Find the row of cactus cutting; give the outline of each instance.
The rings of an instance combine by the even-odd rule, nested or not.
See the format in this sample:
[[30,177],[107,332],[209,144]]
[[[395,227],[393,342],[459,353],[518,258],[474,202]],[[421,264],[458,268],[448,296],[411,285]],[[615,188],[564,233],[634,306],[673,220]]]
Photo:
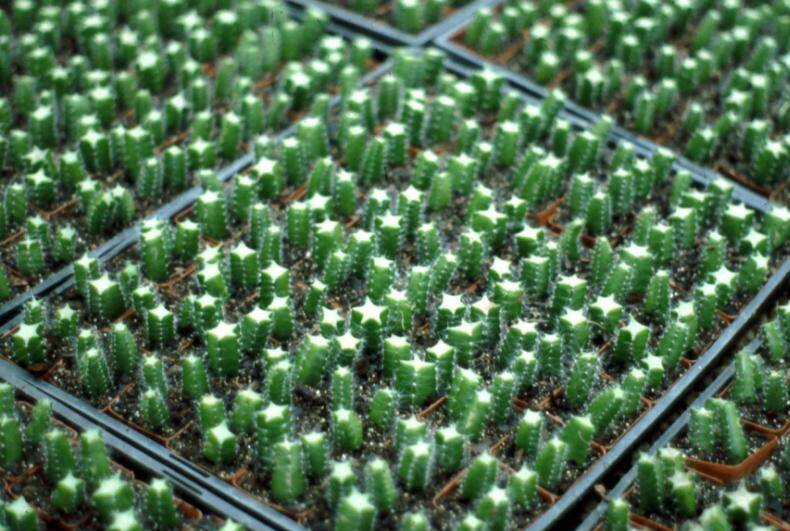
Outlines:
[[179,508],[180,500],[175,497],[172,485],[164,479],[154,479],[146,484],[136,480],[133,475],[113,461],[98,430],[90,430],[77,434],[53,418],[53,408],[50,400],[42,399],[33,404],[16,400],[11,386],[3,382],[0,386],[0,471],[4,472],[0,479],[5,491],[0,496],[0,528],[12,531],[37,531],[44,528],[63,526],[74,529],[87,528],[102,528],[114,531],[173,530],[201,524],[203,529],[219,529],[223,531],[239,531],[243,528],[231,521],[224,524],[193,514],[186,516]]
[[360,37],[350,41],[328,33],[328,16],[310,8],[299,20],[292,18],[281,0],[194,2],[179,0],[128,2],[105,0],[94,2],[71,1],[62,6],[15,0],[12,10],[0,12],[0,236],[3,245],[0,272],[0,300],[10,297],[19,278],[32,280],[70,263],[82,253],[195,184],[218,178],[216,170],[241,156],[258,134],[286,129],[293,118],[313,108],[326,109],[334,92],[349,92],[372,63],[372,43]]
[[495,8],[480,9],[467,27],[463,41],[486,57],[498,59],[543,85],[563,87],[581,105],[602,113],[611,113],[625,127],[678,148],[690,159],[711,164],[727,173],[772,188],[788,178],[790,111],[787,89],[790,66],[790,11],[783,1],[752,3],[739,0],[646,1],[630,2],[597,0],[572,4],[560,1],[506,0]]
[[[702,407],[691,409],[687,432],[652,454],[642,453],[637,459],[635,485],[624,496],[610,500],[606,519],[606,529],[627,530],[634,514],[649,518],[660,524],[688,529],[758,529],[781,528],[783,519],[788,510],[788,479],[790,475],[790,437],[787,433],[788,409],[787,361],[790,342],[790,304],[786,303],[779,308],[777,319],[761,326],[762,343],[757,353],[744,348],[735,357],[735,374],[730,386],[721,394],[707,400]],[[721,484],[721,478],[706,476],[710,469],[700,468],[687,457],[728,465],[739,465],[761,446],[771,442],[771,437],[779,437],[771,452],[755,464],[754,471],[727,483]],[[742,418],[752,422],[743,424]]]
[[685,172],[676,170],[666,149],[644,160],[628,144],[610,145],[606,119],[589,130],[576,129],[563,118],[559,93],[536,106],[506,89],[503,77],[485,69],[463,79],[444,68],[440,52],[396,50],[392,70],[373,85],[344,94],[338,108],[304,117],[292,135],[278,143],[264,135],[255,139],[255,162],[228,185],[211,181],[190,212],[142,224],[138,244],[107,263],[85,256],[74,263],[75,287],[58,299],[28,302],[23,323],[7,340],[15,360],[22,365],[56,366],[48,377],[52,383],[78,381],[76,392],[100,405],[136,402],[137,407],[115,408],[126,422],[156,434],[183,455],[195,430],[202,446],[193,459],[311,527],[362,530],[388,524],[406,529],[505,529],[522,524],[544,511],[553,492],[562,492],[668,387],[755,293],[786,254],[790,223],[786,208],[758,213],[732,200],[733,186],[718,180],[703,188]]

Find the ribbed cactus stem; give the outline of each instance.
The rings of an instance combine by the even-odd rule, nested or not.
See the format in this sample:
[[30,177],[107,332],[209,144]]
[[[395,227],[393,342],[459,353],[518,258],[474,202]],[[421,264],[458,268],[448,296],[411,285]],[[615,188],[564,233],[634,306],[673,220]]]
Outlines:
[[360,492],[355,488],[340,500],[337,509],[335,518],[336,524],[336,529],[347,531],[373,531],[377,512],[377,508],[373,503],[369,494]]
[[163,361],[159,355],[153,354],[145,357],[143,363],[141,373],[144,384],[149,388],[157,390],[164,396],[168,396],[168,384]]
[[369,417],[373,424],[381,430],[385,430],[392,426],[397,398],[393,390],[386,388],[379,388],[374,394],[370,404]]
[[272,335],[277,339],[282,341],[289,338],[293,332],[294,324],[293,320],[294,318],[290,299],[286,297],[275,297],[268,307],[272,321]]
[[535,470],[538,475],[538,483],[542,486],[550,489],[554,487],[559,481],[566,468],[569,449],[567,444],[555,436],[545,443],[537,454],[535,461]]
[[249,290],[257,287],[260,281],[259,272],[258,258],[255,251],[247,246],[244,242],[239,242],[239,244],[230,251],[230,280],[233,287],[240,290]]
[[355,411],[343,408],[335,410],[332,414],[332,423],[334,442],[337,448],[345,450],[354,450],[360,448],[363,442],[363,432],[361,420]]
[[170,411],[165,398],[159,389],[155,388],[149,388],[140,395],[140,399],[139,406],[142,418],[149,427],[156,430],[162,429],[170,423]]
[[211,394],[206,394],[200,398],[197,405],[199,422],[202,432],[205,433],[215,426],[226,421],[226,414],[224,401]]
[[538,349],[538,362],[541,372],[549,376],[560,376],[562,372],[562,357],[561,340],[556,334],[546,334],[541,337]]
[[23,436],[19,421],[16,416],[13,413],[0,415],[0,463],[5,468],[13,468],[22,461],[23,453]]
[[271,462],[271,450],[276,443],[286,439],[287,435],[291,432],[291,413],[288,407],[275,404],[271,404],[255,414],[256,436],[256,441],[258,457],[265,465]]
[[146,331],[146,338],[150,347],[155,348],[163,347],[171,343],[175,337],[175,317],[172,311],[165,307],[164,304],[160,304],[146,311],[145,325]]
[[217,240],[222,240],[228,236],[228,218],[226,206],[223,198],[213,191],[208,191],[203,193],[198,200],[197,206],[199,221],[203,233],[208,237]]
[[237,374],[239,370],[241,361],[240,340],[235,326],[227,322],[222,322],[208,332],[206,337],[207,343],[207,357],[210,369],[220,375],[227,376],[231,376]]
[[355,387],[353,374],[347,367],[339,367],[332,373],[331,382],[331,393],[333,409],[345,408],[346,409],[353,409],[354,405]]
[[95,488],[104,479],[111,475],[111,470],[109,457],[101,433],[97,430],[84,431],[80,436],[80,448],[82,476],[86,481],[90,488]]
[[577,355],[565,390],[567,400],[573,409],[578,409],[588,401],[591,390],[597,378],[598,360],[597,354],[593,352],[588,352]]
[[329,506],[335,508],[337,507],[341,499],[350,494],[357,485],[357,477],[352,466],[350,461],[332,462],[331,470],[327,478],[327,485],[325,490]]
[[588,408],[588,413],[595,428],[596,435],[600,436],[606,432],[618,413],[625,399],[625,393],[619,385],[613,385],[605,389],[592,399]]
[[512,409],[511,401],[515,394],[515,376],[510,371],[503,371],[494,376],[490,389],[492,399],[490,412],[495,423],[502,423],[507,419]]
[[588,315],[591,322],[596,327],[604,334],[611,334],[617,329],[624,311],[623,306],[618,303],[613,296],[600,296],[588,307]]
[[665,480],[662,467],[660,461],[656,458],[642,453],[637,462],[637,481],[639,496],[640,506],[642,510],[647,512],[660,511],[664,505],[664,498]]
[[134,493],[131,485],[126,481],[121,478],[120,473],[115,474],[103,480],[92,494],[91,498],[93,505],[101,517],[105,522],[110,521],[114,514],[123,512],[133,508],[134,504]]
[[304,491],[306,484],[303,468],[302,446],[297,442],[286,440],[276,444],[273,449],[272,493],[276,499],[288,503],[293,503]]
[[299,348],[296,365],[297,367],[297,379],[301,384],[311,386],[317,386],[321,380],[329,360],[330,352],[330,347],[329,343],[324,337],[313,335],[305,338]]
[[515,442],[518,448],[524,452],[527,459],[531,461],[537,456],[539,447],[541,442],[545,425],[545,419],[541,411],[527,410],[524,414],[518,425]]
[[13,354],[15,361],[23,365],[28,365],[44,361],[44,344],[43,326],[39,323],[34,324],[22,323],[17,330],[12,336]]
[[512,501],[523,508],[530,508],[535,501],[537,492],[537,473],[526,465],[522,465],[520,469],[511,474],[508,481],[508,494]]
[[6,504],[3,506],[5,522],[12,531],[35,531],[39,529],[39,521],[36,511],[26,500],[23,496],[19,496],[14,502]]
[[472,461],[468,468],[460,486],[460,492],[462,496],[467,499],[477,499],[496,483],[499,472],[499,463],[497,459],[486,451]]
[[147,489],[146,506],[146,512],[148,517],[160,528],[169,528],[177,525],[179,518],[175,504],[172,486],[165,480],[157,478],[151,481]]
[[692,408],[691,413],[689,427],[689,439],[692,445],[696,450],[704,455],[709,455],[713,452],[715,445],[715,416],[708,408]]
[[70,471],[66,476],[59,480],[52,492],[52,502],[53,506],[67,514],[74,513],[84,499],[85,493],[84,481],[77,477]]
[[641,399],[647,385],[647,376],[645,372],[638,368],[633,368],[628,372],[623,380],[622,387],[624,394],[624,399],[618,414],[623,418],[628,419],[632,418],[640,409],[641,405]]
[[687,324],[675,319],[667,325],[659,340],[656,350],[656,354],[664,360],[664,366],[669,370],[676,370],[681,357],[685,353],[687,341],[690,332]]
[[467,404],[468,408],[463,415],[459,425],[460,431],[475,441],[481,436],[491,410],[492,404],[492,396],[490,392],[486,390],[481,390],[476,392],[472,395],[471,402]]
[[280,405],[285,405],[290,404],[292,399],[293,377],[293,366],[291,362],[283,359],[272,364],[266,375],[265,389],[267,397],[274,403]]
[[687,473],[678,471],[675,474],[668,478],[677,511],[686,518],[692,518],[697,512],[697,495],[693,476]]
[[594,427],[589,416],[572,416],[568,420],[560,435],[561,440],[567,444],[568,448],[568,458],[575,463],[582,466],[587,463],[590,445],[594,431]]
[[15,405],[14,390],[8,383],[0,382],[0,415],[6,415],[13,416],[15,413]]
[[79,312],[75,310],[69,305],[65,305],[55,310],[55,318],[54,329],[57,334],[64,337],[77,335],[79,316],[80,318]]
[[434,363],[415,358],[410,360],[401,360],[395,374],[395,387],[400,399],[402,403],[417,406],[424,403],[436,393],[436,368]]
[[763,506],[763,498],[761,494],[749,491],[746,486],[745,482],[742,481],[734,491],[725,492],[722,497],[728,520],[736,525],[741,524],[741,525],[757,521]]
[[80,355],[78,359],[79,372],[82,385],[91,397],[100,398],[107,396],[112,384],[111,376],[108,364],[103,350],[93,347]]
[[125,307],[123,296],[119,283],[110,279],[108,274],[105,274],[96,279],[89,282],[89,301],[92,313],[98,317],[104,322],[110,322],[119,316],[124,311]]
[[379,512],[387,512],[392,509],[397,499],[398,493],[391,472],[389,463],[382,458],[376,457],[365,465],[365,486],[373,504]]
[[255,426],[254,416],[256,411],[262,407],[263,403],[263,398],[260,394],[249,388],[239,391],[235,397],[231,419],[231,427],[234,433],[252,433]]
[[533,297],[539,298],[543,297],[548,293],[550,282],[550,260],[544,256],[528,256],[522,262],[522,281],[526,287],[527,293]]
[[779,370],[771,369],[762,376],[762,386],[763,406],[766,411],[776,414],[778,414],[787,409],[790,393],[789,385],[786,376]]
[[500,531],[507,530],[510,519],[511,501],[507,491],[504,489],[496,486],[492,488],[478,500],[476,510],[476,516],[487,523],[490,529]]
[[734,400],[740,403],[747,403],[756,401],[757,397],[757,387],[759,377],[756,364],[748,350],[744,349],[736,353],[735,362],[735,377],[731,392]]
[[203,359],[193,354],[190,354],[182,359],[181,365],[182,383],[182,392],[192,400],[196,400],[208,392],[208,377]]
[[731,402],[722,399],[717,405],[717,420],[719,424],[719,432],[721,436],[722,445],[728,457],[729,463],[739,463],[748,456],[748,449],[745,435],[736,406]]
[[782,479],[781,475],[773,464],[769,463],[762,466],[758,473],[758,481],[764,497],[770,501],[777,502],[783,499],[786,489]]
[[428,435],[427,424],[418,420],[414,415],[407,418],[400,418],[396,421],[395,430],[395,446],[399,453],[406,447],[425,439]]
[[446,342],[454,348],[456,361],[460,366],[465,367],[470,365],[481,349],[485,325],[479,321],[472,322],[468,321],[462,321],[459,325],[448,328],[446,332]]
[[[387,378],[397,377],[397,373],[401,368],[401,361],[409,361],[411,355],[409,342],[406,338],[394,335],[384,340],[383,345],[382,374]],[[412,381],[406,381],[402,385],[411,385]],[[401,376],[402,381],[404,376],[409,376],[411,373],[407,373]],[[403,393],[409,389],[399,389]]]
[[211,462],[217,464],[226,464],[230,463],[236,458],[237,450],[237,440],[236,436],[229,428],[225,421],[205,431],[203,443],[203,455]]
[[109,350],[112,361],[113,371],[119,375],[131,375],[138,367],[140,358],[135,339],[131,332],[125,323],[116,323],[111,327]]
[[39,444],[45,434],[51,428],[52,420],[52,403],[49,399],[43,398],[36,401],[31,413],[31,416],[28,422],[26,433],[26,437],[29,442],[33,444]]
[[605,531],[626,531],[629,529],[630,507],[627,501],[626,501],[621,498],[613,498],[608,503],[605,522]]
[[39,239],[35,238],[26,237],[19,242],[16,248],[16,267],[24,276],[36,276],[43,272],[45,265],[44,251],[42,243]]

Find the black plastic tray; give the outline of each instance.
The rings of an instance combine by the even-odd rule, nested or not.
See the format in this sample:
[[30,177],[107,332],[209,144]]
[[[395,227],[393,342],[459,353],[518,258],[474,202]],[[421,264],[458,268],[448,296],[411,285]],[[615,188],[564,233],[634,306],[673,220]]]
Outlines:
[[[32,399],[46,397],[51,399],[56,413],[71,423],[84,429],[94,427],[101,429],[107,444],[142,468],[169,479],[182,490],[218,514],[227,516],[251,529],[279,529],[300,530],[304,529],[289,518],[246,495],[219,478],[171,452],[164,447],[117,420],[103,413],[88,403],[46,382],[40,381],[23,369],[0,357],[0,376]],[[150,215],[120,233],[90,254],[104,264],[137,242],[142,221],[153,219],[169,219],[194,203],[203,191],[202,186],[194,186]],[[0,321],[7,321],[0,328],[0,335],[18,326],[23,317],[22,308],[25,302],[34,297],[47,297],[61,293],[74,285],[73,267],[68,265],[0,308]],[[217,175],[219,182],[227,182],[253,162],[253,154],[249,152],[220,170]],[[365,83],[380,76],[391,68],[388,60],[361,78],[360,83]],[[294,132],[297,125],[293,124],[273,137],[276,144]],[[337,105],[338,100],[335,96],[331,105]],[[378,53],[382,53],[382,48],[376,48]]]
[[492,3],[492,0],[474,0],[454,11],[451,15],[432,25],[427,27],[421,33],[413,34],[402,31],[387,23],[370,18],[338,5],[318,0],[287,0],[290,4],[303,9],[310,7],[316,7],[325,12],[337,23],[342,24],[359,33],[389,45],[415,47],[423,46],[448,30],[457,26],[468,19],[479,9]]
[[[695,401],[673,422],[651,446],[647,453],[652,455],[664,447],[684,429],[689,422],[691,409],[702,407],[706,400],[716,395],[725,388],[735,373],[735,365],[732,361],[722,371],[712,383],[702,391]],[[586,517],[576,531],[592,531],[605,516],[607,509],[607,500],[602,500]],[[633,466],[608,493],[609,498],[623,495],[636,480],[637,472],[636,466]],[[760,338],[754,338],[745,348],[755,353],[761,344]]]
[[[484,58],[472,50],[453,41],[454,37],[466,28],[471,21],[471,16],[449,28],[434,40],[434,44],[457,61],[475,68],[486,68],[500,73],[513,85],[538,98],[545,98],[550,90],[528,77]],[[640,147],[647,153],[652,153],[662,145],[645,138],[615,123],[612,129],[612,135]],[[710,168],[691,161],[679,153],[675,153],[677,166],[709,182],[722,176]],[[567,98],[564,109],[588,124],[594,124],[602,115]],[[768,198],[725,176],[723,177],[742,190],[742,197],[750,196],[753,204],[770,202]],[[488,0],[482,6],[494,8],[506,0]]]
[[[544,88],[536,86],[540,91],[532,91],[511,77],[517,75],[499,66],[479,59],[467,60],[458,57],[442,43],[442,38],[434,42],[449,55],[445,62],[445,69],[462,77],[467,77],[480,68],[492,70],[503,75],[511,88],[520,93],[525,101],[538,105],[549,94]],[[703,168],[688,161],[670,148],[675,158],[672,171],[687,170],[695,183],[706,185],[720,178],[726,179],[733,187],[732,200],[739,201],[761,212],[767,212],[778,205],[744,186],[708,169]],[[640,141],[615,124],[612,128],[608,142],[613,145],[621,143],[631,144],[637,157],[650,158],[660,146],[655,144]],[[574,109],[576,103],[566,100],[565,107],[558,116],[573,126],[575,130],[591,129],[601,119],[599,115],[590,112],[590,116],[580,116]]]
[[561,498],[529,526],[529,530],[546,530],[558,523],[614,466],[629,454],[649,431],[656,427],[669,412],[694,385],[726,355],[731,353],[740,337],[759,314],[780,294],[788,287],[790,275],[790,258],[785,261],[769,280],[718,338],[672,386],[662,395],[651,409],[619,439],[612,448],[597,461],[567,490],[563,494]]
[[[202,192],[202,187],[198,185],[183,192],[174,199],[164,205],[151,214],[139,220],[133,225],[123,230],[97,248],[88,253],[90,257],[95,257],[102,262],[112,257],[135,241],[138,235],[141,222],[152,219],[167,219],[176,213],[182,210],[196,200]],[[70,285],[73,273],[73,265],[68,265],[60,269],[31,288],[0,306],[0,325],[12,319],[14,314],[30,299],[44,297],[54,292],[59,288],[64,289]],[[252,155],[249,152],[217,172],[219,181],[224,182],[252,163]],[[293,125],[275,136],[276,140],[292,133]]]
[[[186,190],[147,216],[139,218],[130,226],[115,234],[96,248],[88,252],[89,256],[102,260],[110,258],[125,248],[137,238],[141,221],[153,219],[167,219],[196,200],[202,192],[201,185],[196,185]],[[6,323],[29,299],[45,297],[73,275],[73,265],[67,265],[40,280],[37,284],[0,305],[0,325]],[[379,76],[381,72],[388,70],[389,47],[372,40],[372,48],[380,64],[361,77],[360,84]],[[252,153],[246,153],[217,171],[218,179],[223,183],[253,162]],[[356,34],[347,28],[334,22],[330,22],[327,32],[351,40]],[[273,134],[274,140],[278,141],[293,132],[295,125],[291,125]],[[301,20],[302,12],[291,6],[287,6],[289,15]],[[338,100],[337,95],[331,99],[331,105],[336,105]]]
[[[209,500],[217,501],[219,507],[227,506],[226,514],[249,529],[275,529],[302,530],[303,528],[284,515],[264,505],[211,473],[184,459],[120,421],[102,412],[87,402],[57,387],[37,379],[18,366],[0,357],[0,376],[32,398],[46,397],[51,399],[56,413],[82,428],[97,427],[104,433],[107,444],[126,456],[134,463],[169,479],[183,490],[193,493],[207,506]],[[18,326],[23,318],[22,305],[33,296],[54,296],[74,286],[73,267],[68,266],[37,287],[16,299],[17,305],[8,311],[17,313],[0,330],[0,336]],[[203,191],[202,187],[194,186],[147,218],[169,219],[194,203]],[[136,243],[140,228],[139,222],[117,236],[114,245],[94,255],[104,264]],[[220,171],[217,176],[221,182],[226,182],[253,162],[253,154],[247,153]],[[273,137],[278,142],[293,132],[296,126],[292,126]]]
[[[790,258],[786,258],[759,291],[741,310],[738,315],[722,332],[714,342],[679,379],[675,381],[647,412],[615,443],[613,447],[581,475],[562,495],[560,499],[530,524],[527,529],[531,531],[540,531],[552,529],[569,516],[570,512],[600,480],[630,453],[643,438],[663,420],[680,399],[690,392],[703,376],[726,356],[759,314],[768,307],[773,300],[790,288]],[[733,198],[761,212],[766,212],[773,207],[773,203],[734,182]],[[694,181],[705,185],[718,177],[715,173],[686,167],[681,160],[675,160],[673,170],[685,169],[689,171]],[[612,143],[626,142],[633,145],[637,156],[650,157],[655,149],[613,132],[608,140]],[[559,115],[579,130],[589,128],[594,122],[579,116],[567,108]],[[460,76],[466,76],[480,65],[460,65],[451,61],[445,66]],[[544,96],[531,91],[525,91],[523,86],[507,78],[511,87],[521,91],[527,101],[538,102]]]
[[42,384],[22,369],[0,358],[0,371],[1,379],[9,384],[24,396],[33,401],[45,398],[51,399],[54,414],[60,420],[80,431],[100,429],[105,443],[111,449],[114,456],[125,462],[133,463],[135,470],[142,470],[148,475],[167,479],[173,484],[179,497],[224,519],[231,519],[251,530],[264,530],[273,529],[253,514],[235,505],[228,500],[204,487],[182,474],[176,472],[156,458],[149,450],[151,445],[141,447],[126,440],[109,429],[101,420],[97,422],[85,416],[83,410],[75,410],[68,404],[63,402],[59,393],[49,393],[48,384]]
[[[623,459],[646,434],[657,425],[682,396],[689,392],[694,384],[727,353],[755,318],[784,288],[790,275],[790,257],[777,268],[766,283],[718,338],[664,394],[648,412],[603,456],[591,467],[550,507],[529,526],[529,530],[545,530],[557,525],[611,469],[618,462]],[[237,506],[265,524],[282,529],[302,529],[297,523],[240,491],[194,464],[173,454],[167,449],[119,421],[111,418],[86,402],[47,383],[38,381],[28,375],[27,379],[32,386],[90,422],[97,425],[120,440],[148,455],[170,471],[175,476],[194,483]],[[171,217],[191,204],[203,190],[196,186],[157,214],[159,218]],[[127,238],[99,258],[103,262],[108,261],[135,243],[139,225],[132,228]],[[733,197],[760,211],[764,211],[771,206],[765,201],[755,201],[754,196],[743,189],[735,188]],[[250,164],[252,156],[248,154],[239,159],[220,173],[220,180],[226,181]],[[589,123],[563,110],[562,116],[577,129],[588,128]],[[369,83],[389,70],[388,62],[366,75],[361,83]],[[69,276],[49,290],[49,294],[60,293],[73,285],[73,278]],[[470,74],[470,68],[448,61],[446,68],[462,77]],[[18,313],[0,332],[11,329],[22,320],[21,308],[17,307]],[[15,373],[28,374],[23,370],[0,359],[0,371],[4,372],[6,367],[13,368]],[[650,151],[639,145],[634,145],[637,156],[650,156]],[[540,99],[522,91],[525,101],[535,104]],[[275,140],[281,140],[293,131],[289,129],[275,136]],[[699,183],[706,183],[708,179],[696,174],[691,175]],[[615,143],[628,141],[614,136],[609,140]]]

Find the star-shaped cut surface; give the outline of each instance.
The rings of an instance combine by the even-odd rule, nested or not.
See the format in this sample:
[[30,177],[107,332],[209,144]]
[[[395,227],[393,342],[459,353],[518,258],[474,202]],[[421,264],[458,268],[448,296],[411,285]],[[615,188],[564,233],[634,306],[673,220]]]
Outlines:
[[663,372],[664,368],[663,359],[659,356],[649,355],[642,359],[642,364],[645,368],[645,370],[649,373],[658,371]]
[[366,298],[364,304],[353,308],[352,311],[352,318],[361,324],[373,323],[382,324],[384,320],[385,307],[375,304],[370,298]]
[[606,296],[598,296],[594,304],[604,315],[608,315],[615,312],[622,311],[622,306],[615,299],[613,295]]
[[5,505],[5,510],[14,522],[21,522],[33,512],[33,509],[23,496],[19,496],[14,502]]
[[95,291],[100,295],[108,291],[117,285],[110,277],[106,272],[96,279],[91,281],[90,284]]
[[727,513],[734,521],[742,523],[756,520],[762,506],[762,496],[747,489],[745,483],[741,482],[736,490],[724,494],[723,497]]
[[236,337],[235,325],[225,321],[223,321],[209,331],[209,334],[214,337],[219,341],[222,341],[231,338],[231,339]]
[[31,324],[23,322],[19,326],[18,330],[14,333],[14,337],[25,345],[28,345],[32,341],[41,339],[41,324],[37,323]]
[[242,261],[251,256],[257,254],[254,250],[250,248],[243,241],[234,247],[232,252],[235,256],[242,260]]

